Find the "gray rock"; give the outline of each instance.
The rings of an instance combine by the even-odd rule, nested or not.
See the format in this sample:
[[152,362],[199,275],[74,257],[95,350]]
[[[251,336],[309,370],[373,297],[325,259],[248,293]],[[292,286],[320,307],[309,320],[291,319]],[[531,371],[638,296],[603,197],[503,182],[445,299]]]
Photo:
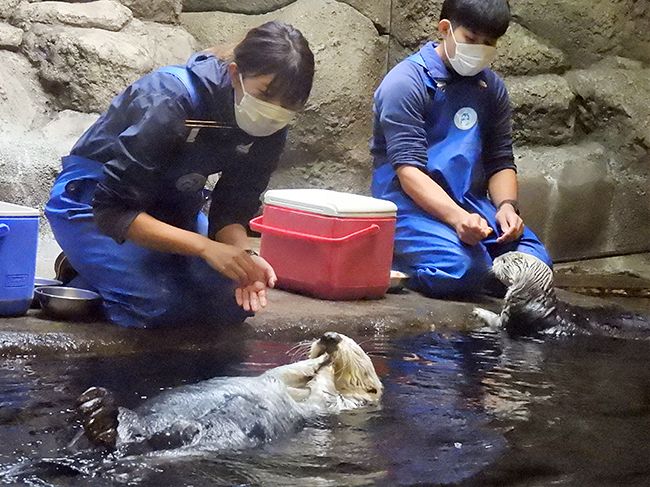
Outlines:
[[183,63],[192,52],[193,40],[182,28],[136,22],[126,32],[113,32],[97,29],[85,29],[73,27],[49,26],[36,23],[25,36],[24,49],[34,64],[38,66],[40,76],[50,93],[55,96],[55,101],[59,109],[70,109],[85,112],[102,112],[113,97],[136,79],[158,66],[171,63]]
[[529,77],[514,77],[506,79],[513,109],[513,136],[515,141],[519,143],[525,143],[556,145],[570,141],[574,137],[575,117],[574,96],[567,82],[562,77],[555,75],[540,75]]
[[564,72],[569,66],[565,55],[562,51],[547,44],[540,38],[525,28],[513,22],[507,32],[499,41],[498,46],[499,54],[492,67],[496,71],[503,75],[518,75],[516,76]]
[[45,140],[53,149],[58,157],[69,154],[72,147],[83,133],[97,120],[98,115],[78,112],[70,110],[64,110],[56,114],[55,118],[39,130]]
[[[385,38],[379,35],[370,21],[350,6],[329,0],[300,0],[270,15],[255,16],[221,13],[186,13],[181,16],[182,23],[197,39],[202,48],[228,41],[236,41],[251,27],[271,19],[286,21],[301,29],[308,39],[316,57],[317,71],[313,92],[309,103],[292,128],[288,148],[282,160],[284,180],[274,179],[279,184],[310,186],[329,185],[366,192],[369,184],[370,160],[367,145],[371,134],[372,116],[372,93],[385,72],[387,52]],[[336,180],[344,173],[344,181]]]
[[350,5],[370,19],[381,34],[389,34],[391,18],[391,0],[339,0]]
[[7,51],[0,51],[0,66],[2,66],[3,74],[0,78],[0,134],[6,131],[17,132],[22,132],[43,124],[48,119],[50,111],[47,98],[30,63],[20,54]]
[[646,62],[650,62],[650,3],[646,0],[632,0],[631,14],[628,19],[628,27],[623,33],[621,55],[638,58]]
[[135,16],[144,20],[166,23],[176,24],[179,20],[179,16],[182,10],[182,0],[120,0],[122,4],[130,8]]
[[433,40],[437,38],[437,29],[443,0],[430,0],[426,1],[416,0],[401,0],[392,3],[392,19],[391,34],[399,44],[410,49],[414,49],[427,40]]
[[248,14],[262,14],[272,12],[295,2],[297,0],[251,0],[243,2],[239,0],[183,0],[183,12],[224,12]]
[[137,38],[139,43],[146,46],[155,67],[172,64],[184,64],[186,61],[196,49],[196,39],[182,27],[152,22],[142,22],[135,19],[122,31]]
[[650,238],[650,199],[648,182],[650,178],[650,100],[648,96],[650,89],[650,69],[630,69],[630,64],[624,69],[609,68],[602,65],[586,70],[572,71],[565,75],[579,102],[578,122],[581,129],[589,139],[597,140],[607,145],[612,152],[609,164],[611,173],[617,182],[617,189],[613,196],[611,220],[616,236],[616,246],[613,250],[633,252],[645,249]]
[[0,0],[0,19],[10,18],[14,11],[16,7],[17,7],[21,0]]
[[414,52],[416,51],[413,49],[404,47],[396,40],[394,36],[390,36],[388,42],[387,71],[403,60]]
[[585,70],[568,71],[565,77],[577,97],[579,104],[578,121],[581,128],[587,135],[602,140],[617,151],[624,162],[622,169],[628,164],[633,164],[640,158],[645,157],[650,147],[650,85],[650,69],[622,69],[610,68],[605,65],[601,65]]
[[18,47],[21,45],[23,37],[23,33],[22,29],[17,28],[5,23],[0,22],[0,49],[13,49]]
[[598,60],[605,54],[625,54],[622,50],[622,42],[629,27],[630,14],[630,1],[613,2],[608,0],[520,0],[511,3],[517,21],[537,34],[543,36],[547,41],[566,52],[573,66],[584,67]]
[[14,14],[14,21],[22,25],[28,25],[32,23],[55,24],[62,24],[80,27],[105,29],[111,31],[118,31],[131,20],[132,14],[130,10],[115,0],[98,0],[87,3],[70,3],[58,1],[48,1],[36,3],[22,3]]
[[615,183],[608,175],[608,154],[604,147],[593,142],[574,146],[521,148],[517,152],[520,186],[520,197],[524,221],[539,235],[554,259],[576,258],[608,251],[614,245],[615,231],[610,222],[612,196],[615,190]]
[[[0,131],[0,201],[8,201],[42,210],[49,197],[51,186],[61,167],[60,157],[67,154],[81,134],[97,119],[97,115],[92,115],[68,111],[64,111],[56,115],[54,119],[43,126],[28,130],[14,125]],[[41,235],[48,235],[50,231],[45,218],[40,218]],[[0,53],[2,57],[9,53]]]
[[[56,150],[46,142],[42,134],[35,132],[28,133],[17,131],[3,131],[0,137],[0,200],[19,204],[39,209],[43,207],[49,197],[49,193],[53,181],[60,169],[60,160]],[[42,217],[40,226],[45,226],[45,221]]]

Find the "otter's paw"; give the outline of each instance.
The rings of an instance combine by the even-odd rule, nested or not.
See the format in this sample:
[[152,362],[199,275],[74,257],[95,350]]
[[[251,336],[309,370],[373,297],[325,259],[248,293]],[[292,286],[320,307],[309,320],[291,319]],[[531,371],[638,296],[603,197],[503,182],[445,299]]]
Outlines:
[[493,329],[497,329],[500,328],[501,324],[500,316],[493,312],[485,309],[477,307],[473,309],[472,316],[478,321]]
[[96,445],[114,449],[117,440],[118,410],[111,393],[106,389],[98,387],[91,387],[78,397],[77,402],[77,410],[81,416],[85,433],[88,439]]

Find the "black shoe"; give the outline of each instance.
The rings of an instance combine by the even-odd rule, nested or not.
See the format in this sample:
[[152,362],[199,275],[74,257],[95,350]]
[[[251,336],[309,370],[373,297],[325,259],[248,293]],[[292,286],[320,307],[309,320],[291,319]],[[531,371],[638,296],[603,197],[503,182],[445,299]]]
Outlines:
[[73,279],[78,275],[77,271],[73,268],[65,254],[61,252],[56,259],[54,265],[55,279],[61,281],[63,285],[67,285]]

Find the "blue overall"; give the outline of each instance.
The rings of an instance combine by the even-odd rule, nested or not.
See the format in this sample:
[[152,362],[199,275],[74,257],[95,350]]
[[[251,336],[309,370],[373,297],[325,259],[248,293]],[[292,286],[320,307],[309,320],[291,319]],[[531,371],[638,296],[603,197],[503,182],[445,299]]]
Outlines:
[[453,200],[468,212],[480,214],[495,232],[476,246],[464,244],[451,226],[433,217],[418,206],[402,189],[395,171],[396,166],[387,157],[376,159],[371,191],[375,197],[391,200],[398,206],[394,256],[394,268],[411,275],[410,286],[426,295],[436,297],[471,294],[481,290],[494,258],[506,252],[516,250],[534,255],[551,265],[551,261],[545,249],[533,232],[526,227],[522,237],[514,242],[497,244],[496,239],[502,233],[495,218],[496,209],[487,196],[487,175],[483,162],[482,122],[490,119],[490,105],[484,98],[488,92],[480,76],[456,80],[452,83],[445,83],[431,75],[430,68],[420,52],[402,62],[414,63],[426,73],[424,78],[430,98],[424,115],[427,147],[426,163],[418,166],[444,189]]
[[[194,109],[199,101],[186,67],[166,67],[140,80],[142,88],[130,87],[113,101],[113,105],[79,141],[70,155],[63,158],[63,168],[54,185],[45,212],[57,240],[78,275],[71,285],[97,291],[103,299],[106,316],[112,322],[125,327],[152,327],[204,323],[230,325],[240,323],[251,314],[237,305],[234,296],[235,283],[214,270],[203,259],[154,251],[125,240],[124,233],[133,218],[142,210],[177,227],[207,235],[209,219],[200,211],[206,201],[203,192],[206,175],[224,171],[214,191],[210,209],[210,235],[229,223],[244,223],[259,206],[259,194],[265,188],[276,161],[269,161],[280,153],[286,134],[279,134],[272,148],[268,144],[270,140],[254,139],[236,127],[230,131],[206,132],[206,143],[178,143],[147,160],[145,156],[166,140],[164,130],[173,123],[182,125],[186,116],[177,121],[177,112],[155,111],[162,103],[144,103],[125,130],[116,115],[139,109],[128,96],[129,92],[140,90],[133,98],[136,102],[148,93],[161,93],[160,85],[177,91],[164,94],[172,107],[177,98]],[[195,69],[221,77],[209,81],[213,96],[231,97],[218,105],[230,107],[226,122],[234,125],[231,88],[225,67],[215,69],[214,60],[201,59]],[[144,174],[155,164],[152,181],[139,183],[128,171],[133,167]],[[136,125],[158,115],[161,133],[156,137],[156,126]],[[101,161],[81,156],[79,152],[95,150],[99,160],[110,148],[111,154]],[[107,213],[97,212],[102,201],[109,201]],[[247,152],[235,152],[244,144]],[[132,137],[140,129],[140,137]],[[116,226],[114,220],[123,220]]]

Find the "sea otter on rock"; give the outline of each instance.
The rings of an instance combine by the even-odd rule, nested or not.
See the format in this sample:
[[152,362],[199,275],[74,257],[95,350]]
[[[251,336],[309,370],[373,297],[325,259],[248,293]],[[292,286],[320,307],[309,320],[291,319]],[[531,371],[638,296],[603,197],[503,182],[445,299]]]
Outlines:
[[616,307],[588,308],[569,304],[558,299],[553,284],[553,270],[537,257],[520,252],[509,252],[496,258],[493,264],[492,273],[508,288],[500,315],[481,308],[474,308],[474,316],[492,328],[502,328],[513,336],[542,334],[549,335],[594,334],[626,338],[650,338],[650,324],[647,317],[632,313],[627,313]]
[[370,359],[355,341],[340,333],[328,332],[310,345],[309,359],[274,368],[256,377],[235,377],[215,378],[169,391],[144,403],[134,410],[115,406],[109,392],[101,388],[90,388],[78,398],[78,408],[83,418],[85,435],[93,442],[126,455],[151,452],[171,452],[175,455],[191,454],[200,451],[220,451],[250,448],[297,430],[307,421],[317,417],[380,402],[383,388]]

